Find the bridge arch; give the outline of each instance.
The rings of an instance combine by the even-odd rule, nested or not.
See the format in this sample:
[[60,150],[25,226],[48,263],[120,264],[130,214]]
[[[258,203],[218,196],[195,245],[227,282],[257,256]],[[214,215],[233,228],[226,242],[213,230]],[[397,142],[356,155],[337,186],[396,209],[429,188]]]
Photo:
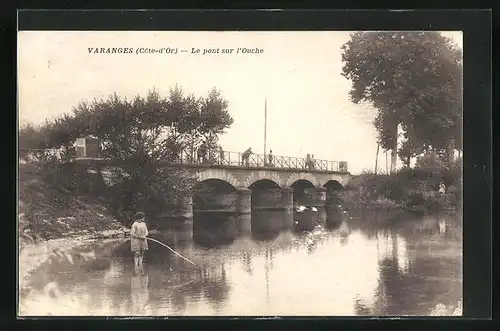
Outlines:
[[283,184],[283,180],[279,174],[275,171],[253,171],[244,179],[243,183],[243,187],[247,187],[248,188],[256,182],[260,181],[261,180],[267,180],[276,183],[279,187],[284,186]]
[[291,183],[290,187],[295,188],[293,189],[301,187],[302,188],[313,188],[315,187],[314,183],[306,179],[299,179]]
[[[209,178],[194,185],[192,192],[193,209],[194,211],[211,210],[211,209],[218,210],[223,210],[229,208],[235,198],[236,187],[226,181],[219,179]],[[198,221],[192,220],[196,223]]]
[[339,181],[335,180],[329,180],[322,186],[326,188],[327,188],[328,191],[343,191],[344,189],[344,187]]
[[279,184],[272,180],[263,178],[253,182],[250,186],[249,184],[248,188],[253,190],[256,189],[279,189],[281,188]]
[[228,194],[234,192],[236,189],[236,187],[230,183],[224,180],[215,178],[210,178],[199,182],[194,185],[193,189],[200,191],[208,192],[208,191],[216,193],[224,193]]
[[217,179],[228,183],[234,187],[235,188],[240,187],[238,179],[225,169],[208,169],[201,171],[197,172],[197,176],[198,182],[203,182],[207,180],[213,179]]
[[298,179],[289,186],[293,189],[293,202],[296,203],[301,203],[306,196],[306,190],[308,189],[315,188],[315,186],[311,181],[304,179]]
[[303,181],[304,180],[310,182],[313,186],[320,186],[315,177],[312,173],[301,172],[299,173],[292,173],[290,177],[288,179],[286,185],[290,187],[295,183],[299,181]]

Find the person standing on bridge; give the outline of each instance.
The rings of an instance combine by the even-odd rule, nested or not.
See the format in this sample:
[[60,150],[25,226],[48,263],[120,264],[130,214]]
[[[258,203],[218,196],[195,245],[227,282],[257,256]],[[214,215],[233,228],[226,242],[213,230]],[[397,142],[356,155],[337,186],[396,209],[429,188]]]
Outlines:
[[206,142],[203,142],[199,148],[198,151],[198,162],[201,163],[205,163],[207,154],[208,148],[206,144]]
[[270,150],[268,156],[268,158],[269,166],[273,166],[273,157],[272,150]]
[[249,157],[252,153],[251,147],[250,146],[247,150],[242,153],[242,164],[240,165],[246,165],[248,168],[249,164]]
[[222,147],[223,146],[219,146],[219,153],[220,165],[223,165],[224,163],[225,158],[224,155],[224,151]]
[[311,169],[311,157],[309,153],[306,154],[305,166],[307,169]]
[[134,254],[134,266],[136,271],[141,270],[142,268],[144,254],[148,249],[148,245],[146,237],[148,236],[148,230],[145,221],[145,215],[143,212],[139,212],[134,217],[135,221],[133,223],[131,227],[130,233],[131,239],[131,250]]

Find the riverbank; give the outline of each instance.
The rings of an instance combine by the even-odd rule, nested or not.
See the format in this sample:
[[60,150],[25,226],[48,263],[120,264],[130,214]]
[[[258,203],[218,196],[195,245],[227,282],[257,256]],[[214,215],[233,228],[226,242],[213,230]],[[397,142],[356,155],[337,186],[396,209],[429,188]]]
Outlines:
[[123,237],[128,230],[108,212],[102,201],[92,197],[79,196],[47,181],[39,169],[30,165],[24,164],[19,166],[19,220],[18,224],[19,270],[19,284],[21,288],[28,274],[53,257],[58,256],[63,256],[70,250],[83,245],[95,239],[107,239]]
[[85,260],[96,259],[95,252],[88,252],[84,250],[78,252],[78,249],[90,244],[98,240],[117,240],[124,239],[128,231],[125,227],[119,229],[99,231],[91,234],[81,235],[72,235],[68,237],[55,239],[44,240],[37,242],[33,242],[25,243],[19,250],[18,268],[19,276],[19,287],[21,291],[25,288],[26,280],[33,271],[52,258],[60,258],[65,259],[71,262],[75,260],[75,255],[68,252],[73,251],[77,251],[77,254]]
[[[344,207],[349,210],[352,217],[385,221],[397,221],[401,219],[417,218],[427,215],[446,213],[460,213],[462,205],[462,186],[461,173],[454,169],[440,169],[406,168],[392,174],[383,174],[365,173],[353,177],[347,185],[345,190],[341,195]],[[369,218],[362,216],[367,213],[372,214]]]

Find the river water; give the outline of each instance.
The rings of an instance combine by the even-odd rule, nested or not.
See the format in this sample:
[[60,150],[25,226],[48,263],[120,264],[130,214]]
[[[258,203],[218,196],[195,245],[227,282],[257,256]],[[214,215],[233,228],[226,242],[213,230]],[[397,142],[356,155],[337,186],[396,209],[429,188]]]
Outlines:
[[[176,247],[178,251],[197,265],[191,265],[156,243],[150,241],[142,272],[135,273],[128,241],[104,241],[90,242],[71,252],[52,257],[31,274],[20,297],[19,315],[138,316],[244,316],[284,316],[429,315],[435,305],[441,304],[452,310],[462,298],[462,232],[460,222],[453,217],[428,217],[382,228],[373,225],[368,218],[361,221],[349,220],[333,226],[319,225],[311,231],[286,231],[265,235],[230,238],[215,228],[210,240],[202,245],[194,243]],[[259,219],[275,219],[277,211],[260,214]]]

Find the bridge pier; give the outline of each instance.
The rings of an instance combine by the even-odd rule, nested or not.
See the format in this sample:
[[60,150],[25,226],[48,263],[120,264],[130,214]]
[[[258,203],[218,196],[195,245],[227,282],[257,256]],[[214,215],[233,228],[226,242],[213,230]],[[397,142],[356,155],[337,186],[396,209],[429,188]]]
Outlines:
[[293,189],[289,187],[285,187],[281,189],[281,196],[280,203],[281,207],[285,209],[286,210],[292,210],[293,208]]
[[247,214],[251,213],[252,206],[251,205],[251,195],[252,191],[250,189],[244,188],[238,188],[236,191],[237,196],[236,203],[236,211],[241,214]]
[[237,225],[238,231],[240,236],[244,237],[248,237],[251,236],[252,231],[251,224],[251,214],[240,214],[242,215],[238,215],[237,221]]
[[184,195],[179,198],[178,207],[178,213],[180,217],[187,219],[192,219],[193,217],[193,199],[191,195]]
[[283,230],[289,230],[293,229],[293,214],[294,214],[293,210],[288,210],[288,209],[283,212],[282,227]]

